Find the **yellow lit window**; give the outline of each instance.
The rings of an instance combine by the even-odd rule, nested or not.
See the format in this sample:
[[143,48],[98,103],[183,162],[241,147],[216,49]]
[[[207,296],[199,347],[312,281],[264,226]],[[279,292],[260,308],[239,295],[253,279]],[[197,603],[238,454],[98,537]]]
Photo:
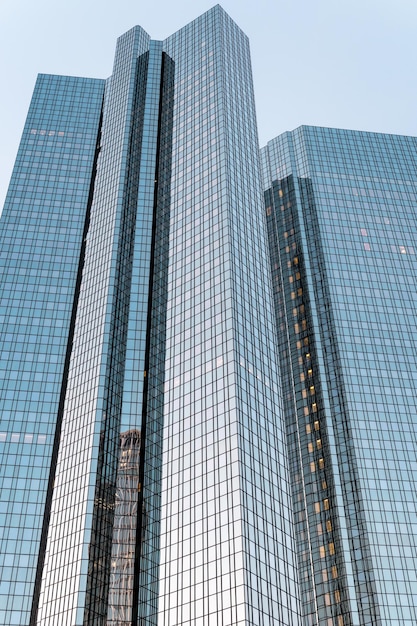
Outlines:
[[313,445],[310,441],[310,443],[308,443],[308,450],[311,454],[313,451]]
[[328,574],[327,570],[323,569],[322,572],[322,578],[323,582],[327,582],[328,580]]
[[299,259],[298,261],[298,257],[294,257],[293,261],[294,265],[298,265]]
[[331,520],[327,520],[326,523],[326,528],[327,532],[331,532],[332,530],[332,525]]
[[336,566],[332,566],[332,575],[334,579],[337,579],[338,577],[338,573],[337,568]]
[[312,407],[313,412],[317,412],[317,405],[318,404],[314,403],[313,402]]
[[319,451],[322,447],[321,439],[317,439],[316,441],[317,449],[319,449]]
[[340,603],[340,592],[339,590],[335,590],[335,599],[336,603]]
[[303,372],[301,373],[300,374],[300,381],[304,382],[303,381],[305,380],[305,376]]
[[[320,546],[319,549],[320,554],[320,558],[325,558],[326,555],[325,546]],[[327,575],[327,572],[326,573]]]
[[330,595],[331,594],[327,593],[325,595],[325,604],[326,606],[330,606],[331,604],[331,600]]
[[335,547],[333,542],[330,542],[329,545],[329,552],[331,556],[332,554],[332,557],[335,553]]
[[279,197],[283,197],[283,191],[280,189],[278,193],[279,193]]
[[323,534],[322,525],[320,522],[317,526],[317,532],[320,537]]
[[[308,406],[305,406],[304,409],[304,416],[308,416],[309,414],[309,410]],[[309,424],[308,426],[310,429],[309,433],[310,431],[311,433],[311,428]]]
[[318,431],[320,427],[319,425],[319,421],[317,419],[314,423],[314,427],[315,431]]
[[325,498],[323,502],[324,504],[324,508],[325,510],[329,510],[330,506],[329,505],[329,501],[326,497],[326,500]]
[[307,397],[307,391],[308,390],[304,389],[302,391],[302,396],[305,400]]
[[320,513],[320,509],[321,507],[320,502],[316,502],[314,506],[315,506],[315,513],[318,514]]
[[[310,424],[307,424],[306,427],[306,433],[309,434],[311,433],[311,428]],[[307,410],[308,412],[308,409]]]
[[325,459],[321,458],[319,460],[319,469],[322,469],[320,470],[324,469],[324,460]]
[[316,470],[316,466],[314,462],[312,462],[311,461],[310,466],[311,473],[314,473]]

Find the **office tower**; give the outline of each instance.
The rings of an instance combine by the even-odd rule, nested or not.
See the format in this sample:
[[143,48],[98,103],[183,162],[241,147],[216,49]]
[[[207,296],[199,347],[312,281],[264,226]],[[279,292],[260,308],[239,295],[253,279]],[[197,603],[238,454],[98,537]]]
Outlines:
[[303,624],[397,626],[417,623],[415,555],[417,538],[416,495],[416,365],[417,247],[415,242],[417,209],[417,138],[319,128],[302,127],[270,142],[261,152],[279,342],[279,349],[293,491],[294,522],[297,540]]
[[[265,231],[248,40],[218,5],[165,41],[153,41],[139,26],[119,38],[112,75],[107,81],[41,75],[37,82],[2,219],[1,256],[5,270],[1,306],[2,337],[1,480],[3,512],[0,599],[0,622],[6,626],[47,625],[120,624],[266,625],[296,626],[299,618],[296,565],[279,370]],[[129,469],[124,465],[123,452],[129,433],[140,433],[140,450],[132,443]],[[122,486],[129,510],[122,519]],[[121,583],[118,567],[129,571]]]

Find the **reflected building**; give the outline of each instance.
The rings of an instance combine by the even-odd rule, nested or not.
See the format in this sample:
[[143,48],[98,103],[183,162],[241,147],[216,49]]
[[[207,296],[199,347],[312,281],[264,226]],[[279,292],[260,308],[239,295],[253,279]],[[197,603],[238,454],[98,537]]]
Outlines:
[[121,434],[115,498],[110,578],[109,589],[107,626],[130,626],[132,622],[132,615],[137,526],[140,455],[140,430],[131,430]]
[[[2,218],[1,253],[5,273],[2,306],[1,484],[3,512],[0,597],[0,622],[6,626],[78,626],[92,624],[236,625],[295,626],[299,623],[297,576],[280,378],[275,336],[248,39],[220,7],[215,7],[164,41],[154,41],[138,26],[118,39],[113,72],[108,81],[40,75],[35,89]],[[120,452],[132,433],[140,433],[140,440]],[[131,508],[128,527],[121,508]]]
[[415,244],[417,211],[417,138],[322,128],[303,127],[272,140],[262,151],[265,196],[291,474],[303,618],[302,624],[328,625],[410,626],[417,621],[415,597],[415,557],[417,534],[416,396],[417,348],[415,326],[417,307],[417,248]]

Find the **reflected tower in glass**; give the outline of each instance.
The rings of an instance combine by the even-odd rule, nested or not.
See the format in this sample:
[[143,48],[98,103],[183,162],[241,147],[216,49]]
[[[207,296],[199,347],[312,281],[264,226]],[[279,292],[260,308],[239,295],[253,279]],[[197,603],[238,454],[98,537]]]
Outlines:
[[154,41],[138,26],[118,39],[113,72],[107,81],[41,75],[38,80],[3,215],[1,258],[5,268],[1,306],[2,358],[0,445],[4,453],[0,474],[2,494],[0,622],[6,626],[154,625],[295,626],[299,624],[298,592],[285,429],[260,176],[259,157],[248,40],[220,6],[215,7],[164,41]]
[[416,331],[417,285],[417,138],[321,128],[303,127],[272,140],[262,152],[265,199],[288,441],[303,618],[302,625],[410,626],[417,622],[416,585],[417,498],[416,429],[417,336]]

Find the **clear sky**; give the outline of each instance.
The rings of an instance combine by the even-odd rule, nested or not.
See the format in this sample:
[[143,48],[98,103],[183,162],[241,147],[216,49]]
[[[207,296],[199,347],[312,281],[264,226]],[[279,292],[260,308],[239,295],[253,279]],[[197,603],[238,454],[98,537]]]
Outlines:
[[[417,0],[223,0],[220,4],[250,37],[260,139],[261,145],[282,132],[307,124],[402,134],[417,135]],[[53,73],[105,78],[111,73],[116,37],[138,23],[155,39],[163,39],[214,5],[217,0],[116,0],[73,0],[65,2],[54,0],[0,0],[0,66],[1,82],[0,111],[0,208],[2,207],[37,73]]]

